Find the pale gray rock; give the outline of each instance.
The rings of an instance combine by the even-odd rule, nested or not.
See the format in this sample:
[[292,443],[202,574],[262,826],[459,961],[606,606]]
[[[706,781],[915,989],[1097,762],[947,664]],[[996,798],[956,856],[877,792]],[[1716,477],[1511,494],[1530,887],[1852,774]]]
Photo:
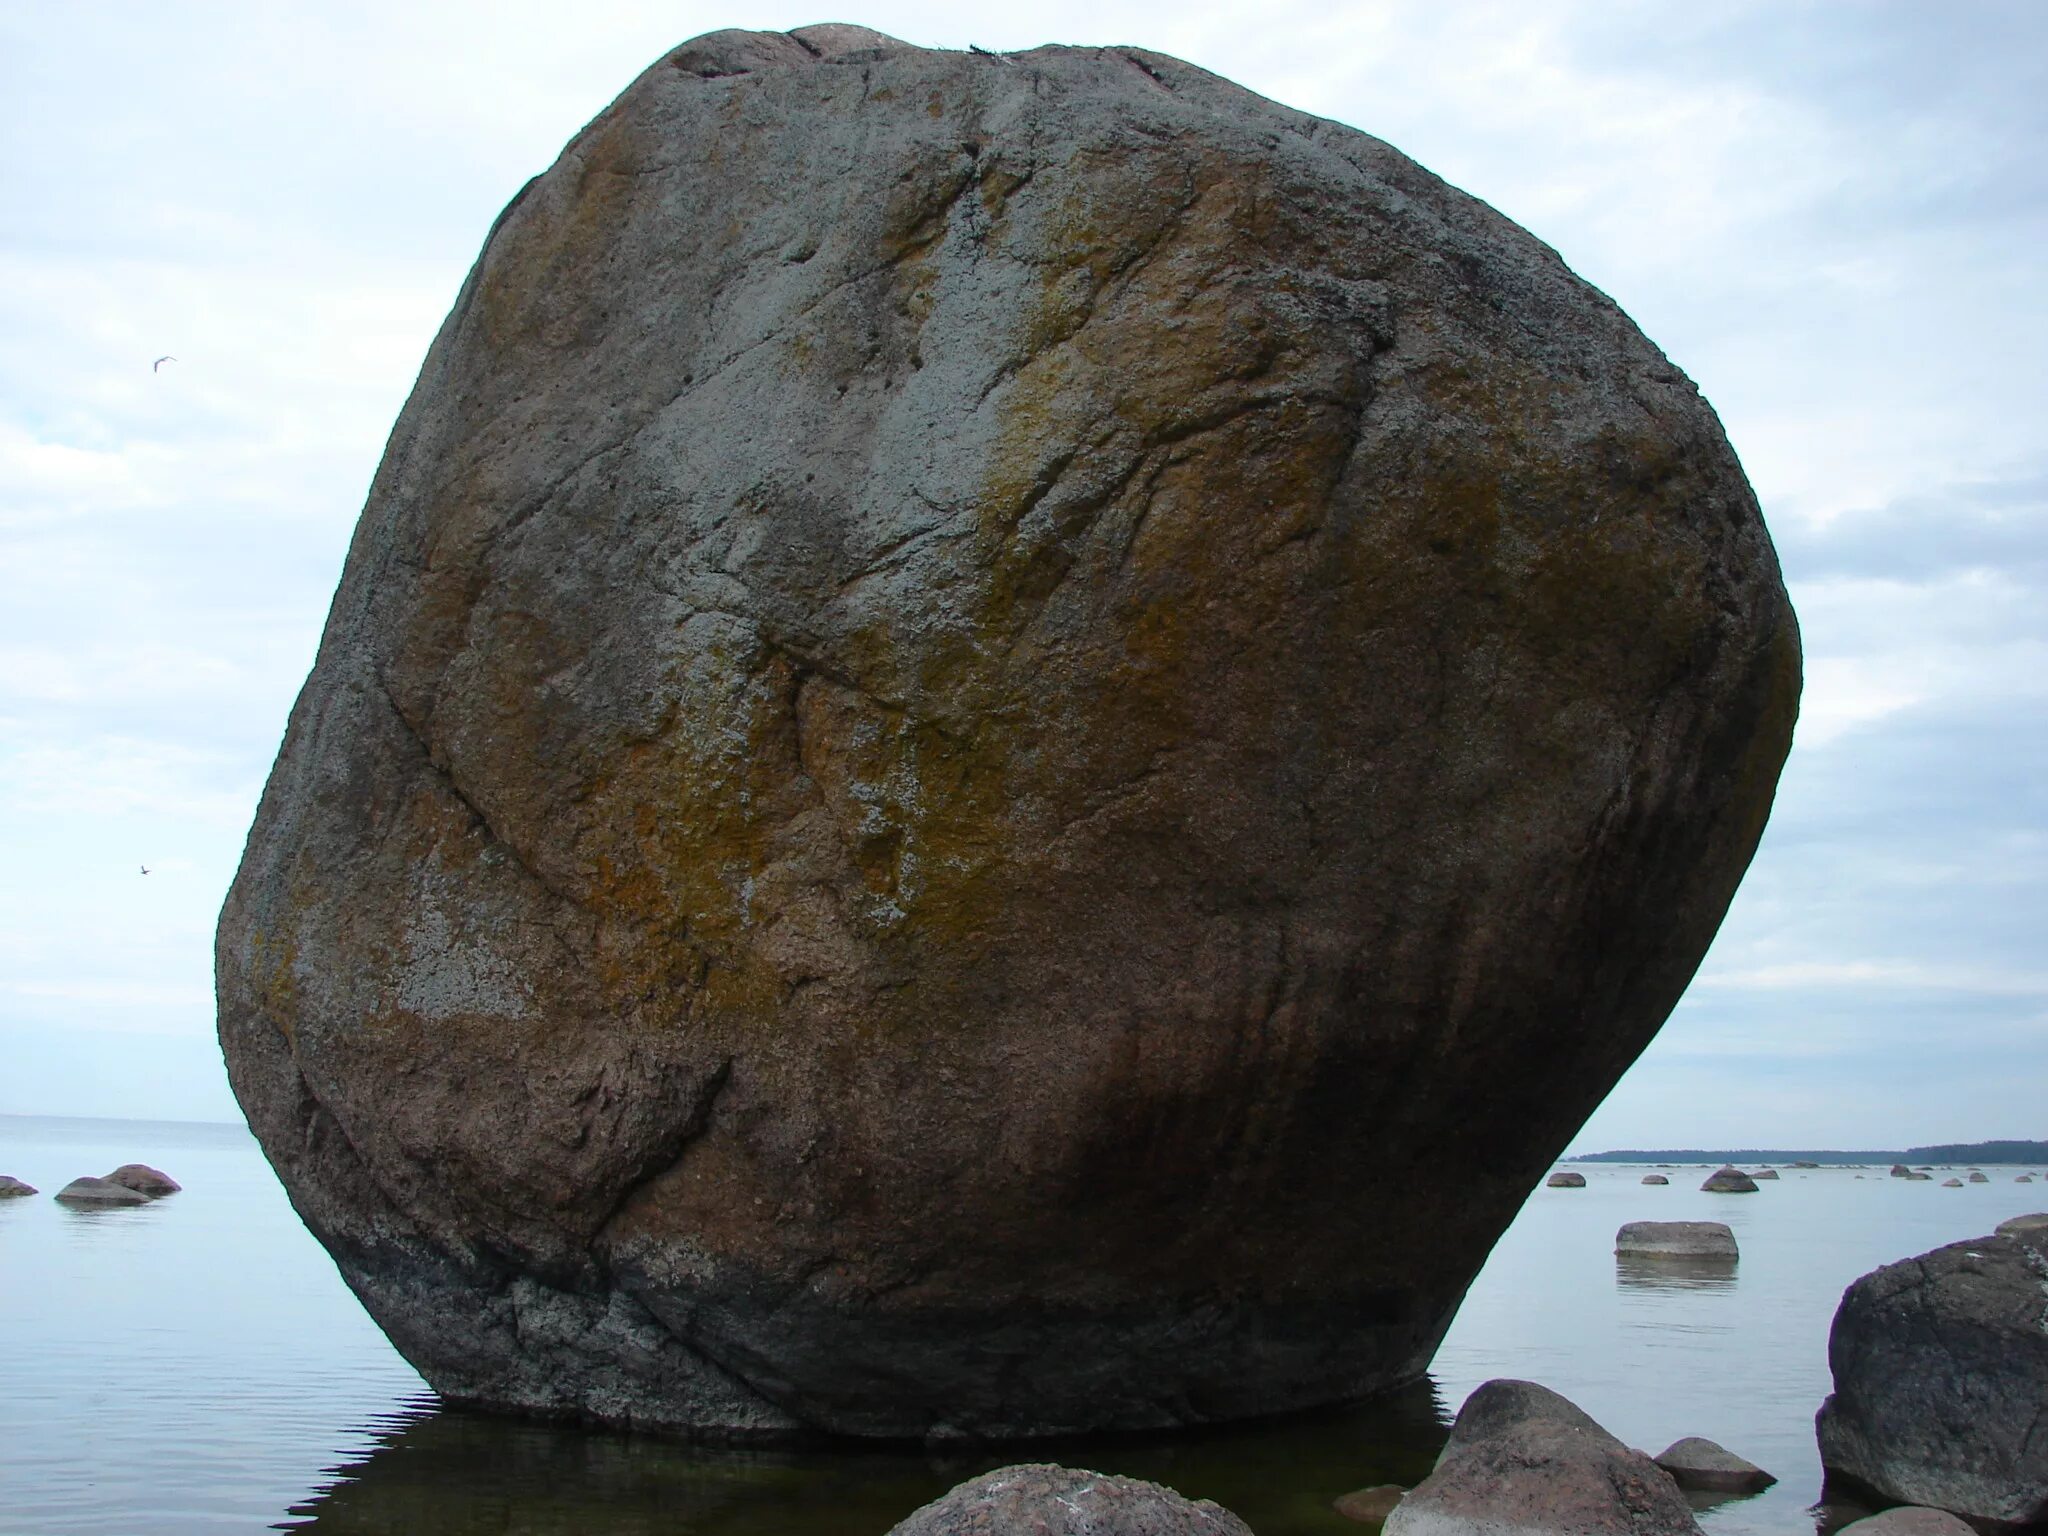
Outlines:
[[1942,1181],[1942,1187],[1947,1188],[1960,1188],[1964,1187],[1964,1181],[1959,1178],[1951,1177]]
[[1248,1527],[1230,1512],[1209,1500],[1192,1501],[1156,1483],[1048,1464],[1021,1464],[997,1469],[958,1486],[893,1527],[888,1536],[1252,1536]]
[[152,1197],[139,1191],[91,1175],[72,1180],[53,1197],[65,1203],[81,1205],[116,1206],[144,1205],[151,1203]]
[[1638,1221],[1624,1224],[1617,1233],[1614,1252],[1619,1256],[1724,1259],[1732,1261],[1740,1257],[1737,1243],[1731,1229],[1724,1223],[1707,1221]]
[[0,1198],[10,1198],[31,1196],[39,1192],[36,1188],[11,1175],[0,1175]]
[[1382,1527],[1386,1536],[1672,1536],[1698,1536],[1699,1527],[1679,1486],[1644,1453],[1624,1446],[1568,1400],[1534,1383],[1499,1379],[1483,1384],[1465,1401],[1433,1473],[1403,1498]]
[[1648,1186],[1668,1186],[1669,1180],[1667,1176],[1659,1174],[1649,1174],[1642,1177],[1641,1184]]
[[1821,1458],[1830,1478],[1894,1501],[1945,1509],[1978,1521],[2016,1525],[2048,1519],[2048,1434],[2043,1434],[2043,1385],[2048,1382],[2048,1258],[2023,1235],[1994,1234],[1938,1249],[1867,1274],[1846,1289],[1831,1329],[1828,1354],[1835,1387],[1816,1419]]
[[1758,1191],[1758,1186],[1749,1175],[1733,1167],[1724,1167],[1710,1175],[1701,1185],[1702,1191],[1720,1193],[1753,1193]]
[[1899,1506],[1839,1527],[1833,1536],[1980,1536],[1975,1527],[1948,1511],[1920,1506]]
[[104,1177],[107,1182],[121,1185],[155,1198],[178,1192],[183,1187],[161,1171],[148,1165],[132,1163],[117,1168]]
[[1352,1399],[1420,1374],[1495,1238],[1684,990],[1758,841],[1797,710],[1798,634],[1753,496],[1710,408],[1631,322],[1536,239],[1376,141],[1139,48],[952,54],[838,27],[694,38],[635,80],[497,220],[393,432],[218,929],[219,1033],[236,1093],[298,1210],[397,1346],[450,1402],[714,1435],[1016,1436],[1199,1423]]
[[1749,1176],[1753,1179],[1760,1181],[1777,1181],[1780,1176],[1776,1169],[1770,1168],[1765,1168],[1756,1171]]
[[1772,1474],[1704,1437],[1685,1437],[1675,1442],[1654,1458],[1656,1464],[1672,1476],[1680,1488],[1693,1491],[1736,1494],[1756,1493],[1773,1485],[1777,1480]]
[[1563,1170],[1552,1173],[1546,1180],[1546,1186],[1553,1188],[1584,1188],[1587,1184],[1584,1175],[1575,1171]]

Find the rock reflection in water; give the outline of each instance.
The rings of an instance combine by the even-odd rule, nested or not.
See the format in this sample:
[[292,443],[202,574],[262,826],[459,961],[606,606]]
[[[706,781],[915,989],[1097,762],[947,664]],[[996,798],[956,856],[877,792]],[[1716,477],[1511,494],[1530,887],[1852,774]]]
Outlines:
[[1629,1255],[1616,1257],[1617,1285],[1624,1289],[1656,1291],[1675,1290],[1732,1290],[1736,1285],[1738,1260],[1731,1258],[1685,1257]]
[[665,1439],[516,1421],[439,1409],[430,1398],[371,1427],[376,1444],[362,1460],[331,1469],[332,1478],[273,1528],[335,1536],[594,1536],[881,1536],[908,1513],[973,1475],[1010,1462],[1047,1459],[1161,1482],[1195,1498],[1212,1498],[1240,1515],[1261,1536],[1354,1536],[1360,1527],[1334,1512],[1330,1501],[1359,1486],[1388,1482],[1411,1485],[1427,1475],[1444,1441],[1449,1417],[1434,1383],[1427,1380],[1352,1410],[1174,1435],[1054,1442],[930,1454],[917,1448],[705,1449]]

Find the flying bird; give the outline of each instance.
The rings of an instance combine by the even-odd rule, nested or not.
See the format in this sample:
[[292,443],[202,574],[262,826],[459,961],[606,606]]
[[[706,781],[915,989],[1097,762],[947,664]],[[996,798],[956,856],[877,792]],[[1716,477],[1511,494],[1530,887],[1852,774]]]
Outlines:
[[169,361],[178,361],[175,357],[168,355],[157,358],[152,365],[152,371],[153,373],[159,370],[162,363]]
[[147,866],[143,864],[140,868],[141,874],[146,876],[150,871]]

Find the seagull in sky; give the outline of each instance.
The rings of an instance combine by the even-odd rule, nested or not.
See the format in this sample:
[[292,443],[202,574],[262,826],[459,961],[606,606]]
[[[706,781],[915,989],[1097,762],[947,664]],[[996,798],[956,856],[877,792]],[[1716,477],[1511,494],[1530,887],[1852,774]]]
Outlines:
[[177,361],[175,356],[165,355],[156,359],[152,365],[152,373],[158,371],[164,362]]
[[141,874],[146,876],[150,872],[147,866],[143,864],[140,868]]

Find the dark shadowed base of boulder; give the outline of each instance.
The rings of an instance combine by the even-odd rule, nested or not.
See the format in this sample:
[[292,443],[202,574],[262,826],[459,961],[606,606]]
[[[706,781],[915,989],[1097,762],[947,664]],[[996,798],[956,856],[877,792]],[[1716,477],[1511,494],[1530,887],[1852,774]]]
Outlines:
[[1654,1459],[1684,1490],[1719,1493],[1755,1493],[1772,1486],[1777,1480],[1772,1474],[1725,1449],[1714,1441],[1700,1437],[1687,1437],[1675,1442]]
[[1382,1524],[1405,1497],[1406,1490],[1397,1484],[1384,1484],[1352,1491],[1341,1496],[1333,1502],[1333,1507],[1340,1515],[1362,1524]]
[[1698,1536],[1699,1527],[1679,1486],[1644,1453],[1626,1447],[1564,1397],[1531,1382],[1495,1379],[1480,1386],[1464,1403],[1433,1473],[1406,1496],[1385,1522],[1385,1536],[1482,1536],[1509,1531],[1528,1536]]
[[105,1176],[105,1181],[134,1190],[154,1198],[178,1192],[182,1186],[158,1169],[139,1163],[132,1163],[121,1166]]
[[144,1205],[150,1203],[152,1196],[100,1178],[87,1176],[73,1180],[57,1193],[54,1198],[65,1203],[84,1205],[121,1206]]
[[1900,1506],[1838,1528],[1834,1536],[1979,1536],[1973,1526],[1947,1511],[1922,1506]]
[[1701,1189],[1706,1192],[1725,1193],[1757,1193],[1758,1186],[1748,1174],[1732,1167],[1725,1167],[1712,1174],[1703,1182]]
[[997,1469],[958,1486],[897,1524],[888,1536],[1251,1536],[1248,1526],[1212,1501],[1191,1501],[1163,1486],[1135,1479],[1046,1464],[1020,1464]]
[[1725,1223],[1698,1221],[1638,1221],[1624,1224],[1616,1234],[1615,1249],[1616,1256],[1650,1258],[1719,1259],[1733,1261],[1739,1257],[1737,1243],[1730,1228]]
[[1651,1174],[1643,1177],[1641,1183],[1648,1186],[1668,1186],[1669,1178],[1660,1174]]
[[2043,1433],[2043,1383],[2048,1381],[2048,1260],[2040,1234],[1991,1235],[1944,1247],[1866,1274],[1846,1290],[1831,1329],[1828,1356],[1835,1386],[1816,1419],[1821,1460],[1831,1482],[1879,1495],[1876,1502],[1921,1505],[1955,1512],[1982,1526],[2025,1526],[2048,1521],[2048,1433]]
[[1909,1171],[1898,1176],[1909,1181],[1932,1181],[1931,1174],[1921,1172]]
[[1571,1171],[1558,1171],[1550,1175],[1546,1182],[1547,1187],[1556,1188],[1586,1188],[1586,1180],[1583,1174]]
[[0,1198],[7,1198],[31,1196],[39,1192],[36,1188],[11,1175],[0,1175]]

